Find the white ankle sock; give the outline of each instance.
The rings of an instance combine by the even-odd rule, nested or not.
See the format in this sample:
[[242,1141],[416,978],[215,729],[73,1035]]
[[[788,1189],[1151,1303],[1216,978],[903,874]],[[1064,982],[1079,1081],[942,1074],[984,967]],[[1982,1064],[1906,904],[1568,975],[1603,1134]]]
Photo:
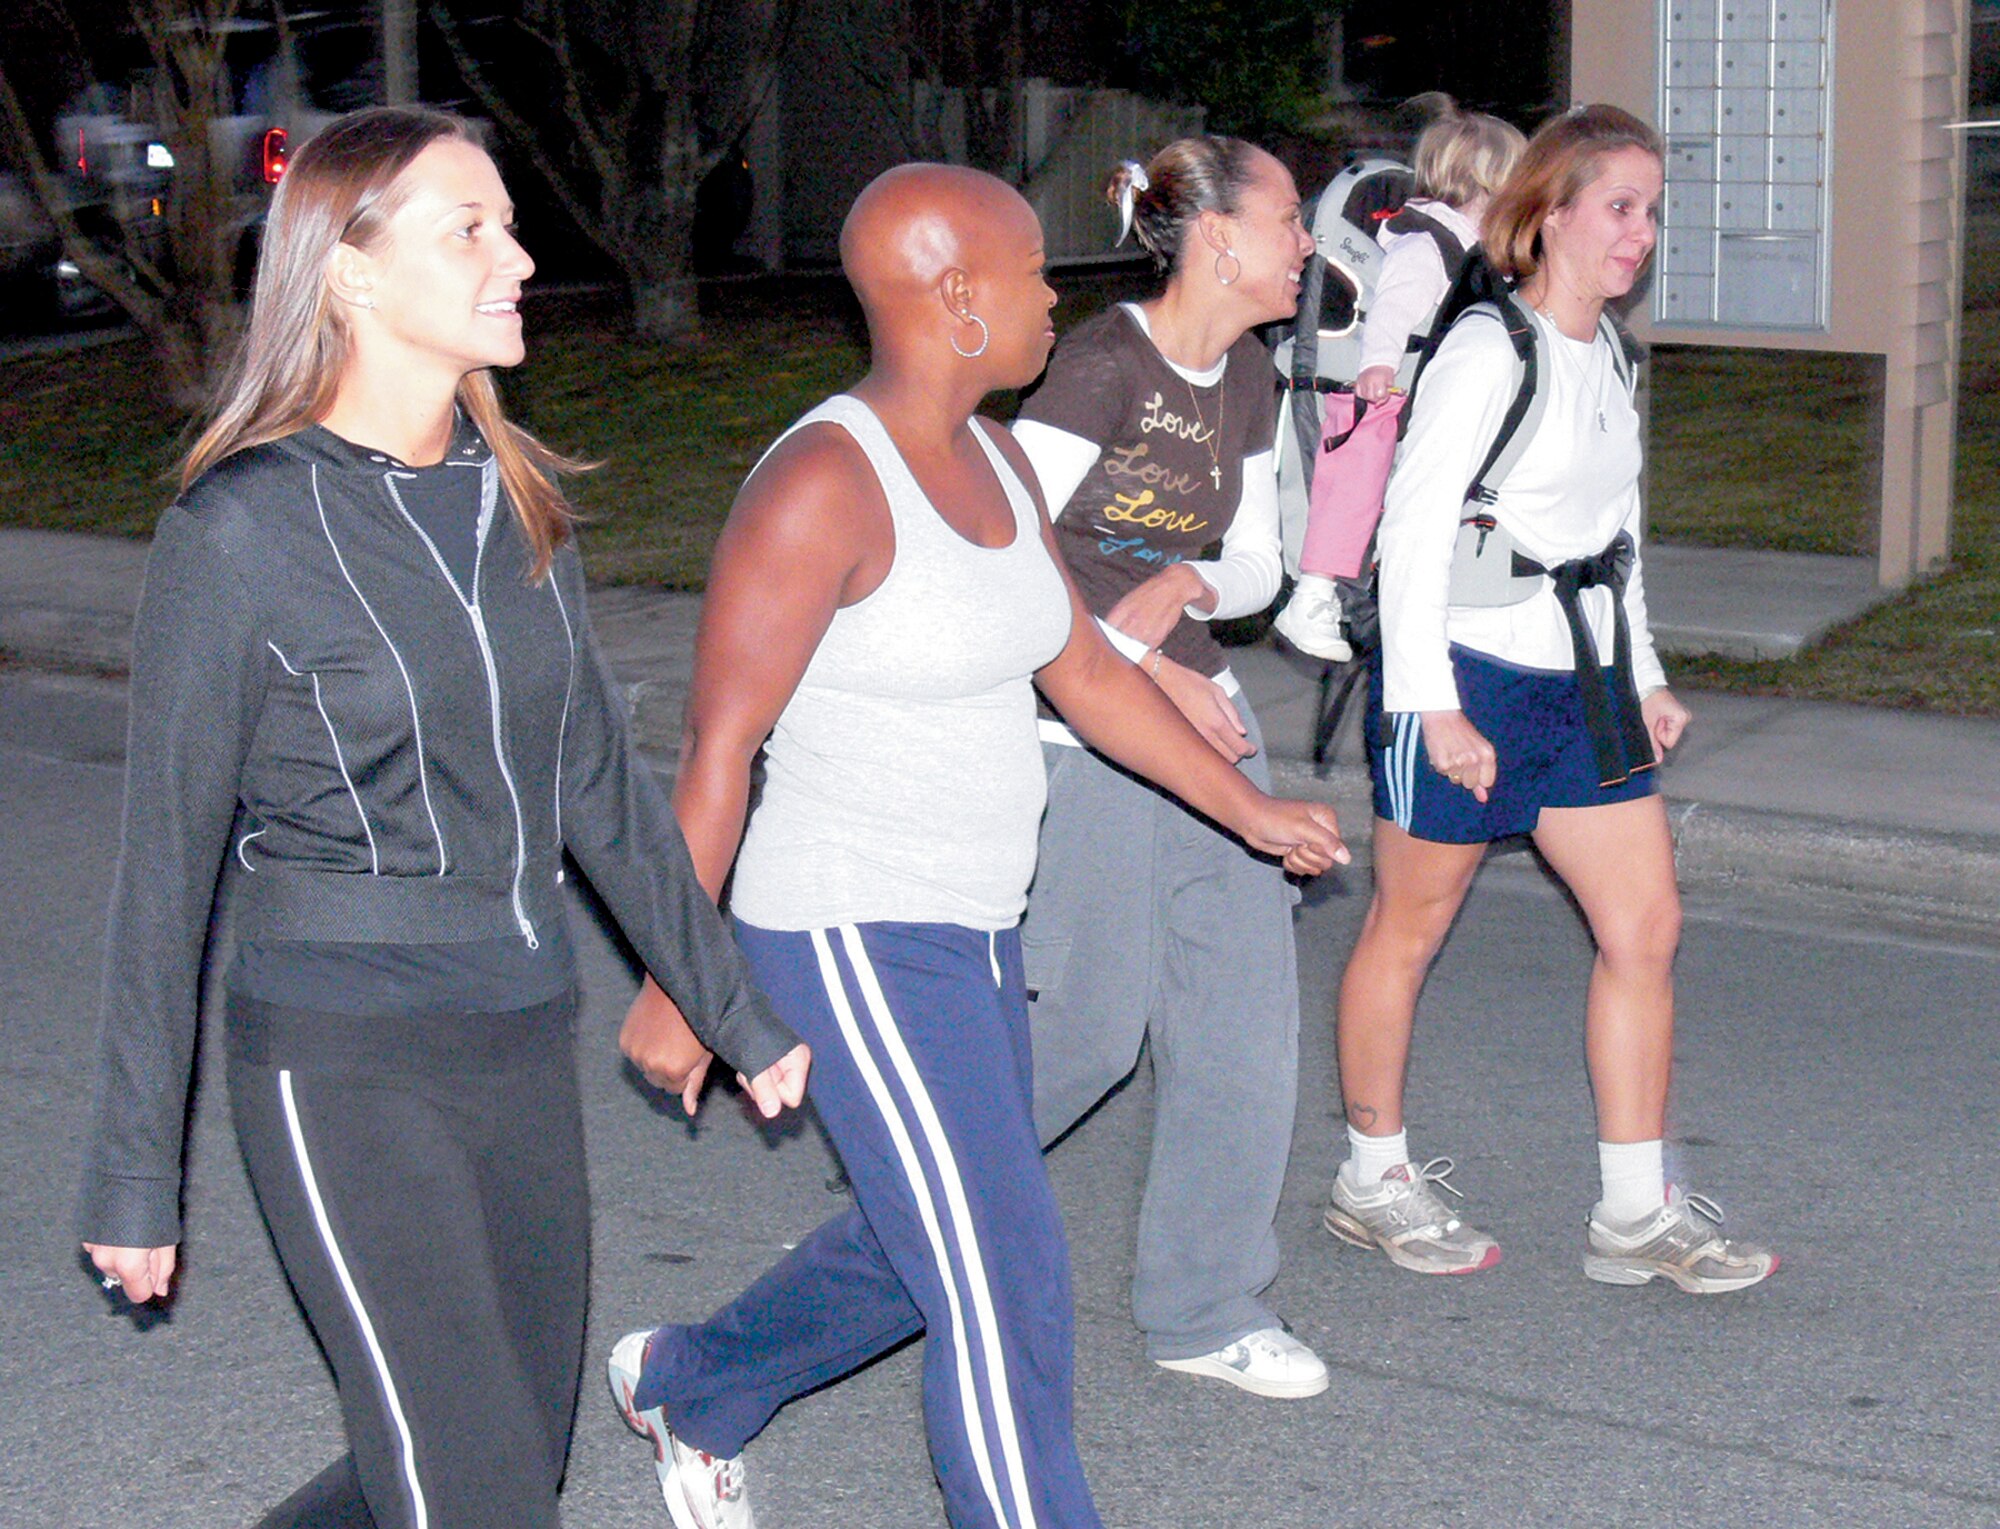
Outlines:
[[1604,1215],[1614,1220],[1629,1223],[1651,1215],[1666,1202],[1661,1140],[1628,1143],[1598,1141]]
[[1362,1134],[1349,1124],[1347,1131],[1350,1147],[1350,1156],[1346,1165],[1350,1180],[1356,1188],[1366,1188],[1378,1184],[1387,1170],[1408,1160],[1407,1134],[1402,1129],[1388,1136],[1373,1136]]

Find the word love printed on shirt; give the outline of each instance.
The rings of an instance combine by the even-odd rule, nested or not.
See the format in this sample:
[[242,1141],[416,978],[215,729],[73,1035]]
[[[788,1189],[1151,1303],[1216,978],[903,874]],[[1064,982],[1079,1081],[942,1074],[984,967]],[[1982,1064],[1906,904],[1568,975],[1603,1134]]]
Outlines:
[[[1105,553],[1124,552],[1152,562],[1162,555],[1147,549],[1144,538],[1118,537],[1113,526],[1128,526],[1183,535],[1199,533],[1210,521],[1200,512],[1173,508],[1168,501],[1193,497],[1200,491],[1199,475],[1151,459],[1152,444],[1144,441],[1109,448],[1101,469],[1114,484],[1122,480],[1136,485],[1130,493],[1114,489],[1112,502],[1099,507],[1100,529],[1106,533],[1099,549]],[[1214,428],[1165,410],[1163,397],[1157,390],[1144,404],[1139,426],[1142,433],[1163,433],[1173,439],[1205,444],[1214,437]]]
[[1204,444],[1214,437],[1214,429],[1197,420],[1189,420],[1165,409],[1162,393],[1156,390],[1146,402],[1139,427],[1143,433],[1165,431],[1183,440]]

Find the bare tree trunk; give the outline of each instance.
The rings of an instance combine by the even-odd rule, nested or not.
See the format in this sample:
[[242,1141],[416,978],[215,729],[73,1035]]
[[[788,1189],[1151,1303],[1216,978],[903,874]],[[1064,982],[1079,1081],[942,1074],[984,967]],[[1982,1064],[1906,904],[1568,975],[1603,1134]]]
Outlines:
[[[147,253],[129,240],[121,247],[109,247],[83,230],[66,190],[49,165],[4,63],[0,60],[0,124],[11,139],[34,201],[60,234],[66,255],[76,263],[84,279],[114,302],[152,344],[161,362],[168,394],[179,408],[197,408],[209,394],[211,344],[233,332],[233,323],[215,312],[214,305],[179,290]],[[201,151],[190,155],[184,172],[191,180],[209,184],[205,115],[200,124]],[[176,226],[183,232],[201,216],[171,198],[170,246]],[[185,133],[169,136],[178,157]],[[209,206],[208,197],[199,193],[191,200],[199,207]]]
[[616,263],[627,287],[636,331],[652,339],[692,339],[700,333],[692,250],[696,194],[705,176],[737,143],[770,97],[799,0],[740,0],[715,8],[701,0],[606,0],[595,8],[578,0],[533,0],[515,18],[521,33],[547,51],[553,92],[569,136],[539,130],[473,53],[446,0],[425,0],[430,15],[483,108],[536,167],[584,234]]
[[645,219],[646,227],[633,241],[628,277],[635,331],[652,340],[698,340],[700,332],[698,291],[692,268],[695,195],[703,169],[692,124],[685,113],[670,110],[659,141],[659,181],[644,195],[651,214]]

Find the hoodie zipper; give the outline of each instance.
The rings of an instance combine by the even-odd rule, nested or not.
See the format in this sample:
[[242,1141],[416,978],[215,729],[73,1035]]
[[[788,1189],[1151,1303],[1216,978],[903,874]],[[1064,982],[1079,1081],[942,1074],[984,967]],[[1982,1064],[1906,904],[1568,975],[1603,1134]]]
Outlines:
[[492,740],[496,762],[508,793],[515,825],[515,855],[510,887],[511,907],[519,930],[531,951],[539,949],[539,937],[526,913],[521,891],[526,855],[525,823],[518,790],[507,760],[502,729],[500,685],[492,644],[479,601],[480,580],[487,535],[492,523],[496,499],[494,470],[491,458],[482,468],[482,503],[478,524],[471,599],[466,597],[432,540],[407,509],[390,473],[382,481],[397,510],[428,549],[471,622],[481,657],[488,690]]

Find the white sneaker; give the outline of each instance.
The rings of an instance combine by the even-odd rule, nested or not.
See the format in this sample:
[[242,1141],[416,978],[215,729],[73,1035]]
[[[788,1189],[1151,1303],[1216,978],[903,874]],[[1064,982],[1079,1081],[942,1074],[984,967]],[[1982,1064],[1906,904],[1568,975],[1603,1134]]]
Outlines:
[[652,1442],[661,1492],[676,1529],[755,1529],[755,1519],[745,1489],[744,1471],[740,1457],[719,1458],[691,1447],[674,1436],[666,1423],[662,1406],[638,1411],[633,1404],[651,1334],[650,1330],[626,1334],[614,1347],[608,1363],[608,1376],[614,1402],[629,1428]]
[[1299,1399],[1321,1394],[1329,1387],[1329,1374],[1323,1361],[1305,1344],[1281,1327],[1273,1326],[1250,1334],[1211,1353],[1186,1359],[1154,1361],[1164,1369],[1221,1379],[1255,1395],[1281,1399]]
[[1335,662],[1346,662],[1353,657],[1353,649],[1343,633],[1342,610],[1336,585],[1331,578],[1308,574],[1300,576],[1290,599],[1275,619],[1274,628],[1292,646],[1305,654]]

